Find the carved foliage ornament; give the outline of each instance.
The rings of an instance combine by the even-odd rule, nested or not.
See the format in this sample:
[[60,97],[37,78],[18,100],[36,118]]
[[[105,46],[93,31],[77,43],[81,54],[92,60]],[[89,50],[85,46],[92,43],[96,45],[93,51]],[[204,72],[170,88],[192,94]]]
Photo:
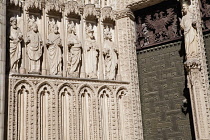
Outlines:
[[63,3],[59,1],[54,1],[56,2],[47,2],[46,5],[46,9],[47,13],[50,11],[62,12],[64,9],[64,4]]
[[80,16],[82,12],[82,9],[79,5],[77,1],[69,1],[65,4],[65,8],[66,16],[72,15],[70,16]]
[[111,7],[104,7],[101,12],[101,20],[104,22],[111,22],[115,21],[116,15],[116,14],[112,9]]
[[41,1],[37,0],[29,0],[25,1],[25,6],[26,10],[33,9],[37,9],[41,10],[43,3]]
[[[161,3],[161,5],[150,7],[147,9],[140,10],[136,12],[135,13],[137,26],[136,24],[137,36],[137,48],[142,48],[153,45],[159,43],[168,41],[173,40],[180,37],[181,35],[179,28],[180,29],[178,21],[178,18],[180,14],[178,12],[180,8],[178,3],[172,2],[163,2],[165,3]],[[159,7],[164,7],[163,9],[159,9]],[[147,11],[152,11],[150,12]]]
[[87,19],[98,19],[100,15],[100,12],[98,8],[96,8],[94,4],[87,4],[86,6],[85,4],[84,11],[84,18]]

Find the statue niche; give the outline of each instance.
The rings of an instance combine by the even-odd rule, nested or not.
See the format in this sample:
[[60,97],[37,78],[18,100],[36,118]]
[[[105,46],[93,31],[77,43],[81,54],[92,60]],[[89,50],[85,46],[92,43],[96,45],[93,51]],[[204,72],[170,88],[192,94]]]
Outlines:
[[186,59],[195,58],[197,56],[197,52],[198,46],[197,37],[196,20],[193,14],[194,13],[191,13],[189,8],[189,4],[185,2],[184,4],[183,2],[182,13],[183,11],[183,16],[181,20],[181,27],[184,31],[185,43]]
[[35,22],[31,22],[29,23],[30,27],[29,29],[32,29],[27,33],[26,44],[27,48],[26,46],[27,53],[29,60],[29,73],[32,74],[40,74],[40,70],[41,66],[40,59],[42,55],[43,42],[41,38],[41,36],[39,32],[37,24]]
[[10,34],[9,38],[10,42],[10,50],[9,48],[10,56],[10,71],[14,73],[18,72],[18,67],[21,57],[21,43],[23,39],[23,35],[21,31],[20,30],[20,29],[17,25],[17,19],[15,17],[11,17],[13,18],[10,18],[10,26],[11,24],[10,30]]
[[58,32],[59,28],[57,25],[58,24],[54,24],[50,27],[52,28],[52,32],[49,34],[46,45],[47,45],[47,58],[49,66],[49,74],[52,75],[57,75],[61,76],[62,74],[62,50],[61,52],[62,45],[59,30]]
[[105,69],[105,79],[110,80],[116,80],[117,69],[118,65],[118,54],[117,49],[113,41],[112,40],[112,34],[109,27],[107,25],[106,28],[104,30],[104,41],[103,54]]
[[73,21],[72,20],[70,24],[68,24],[68,43],[67,41],[68,45],[68,66],[67,70],[68,72],[68,76],[73,77],[79,77],[80,75],[81,66],[82,62],[81,63],[82,59],[82,46],[81,42],[77,36],[76,31],[75,25]]
[[86,28],[86,32],[85,49],[85,59],[86,63],[85,61],[86,67],[86,74],[87,78],[97,79],[98,77],[97,72],[98,74],[98,62],[99,52],[99,48],[96,41],[94,34],[93,26],[89,23]]

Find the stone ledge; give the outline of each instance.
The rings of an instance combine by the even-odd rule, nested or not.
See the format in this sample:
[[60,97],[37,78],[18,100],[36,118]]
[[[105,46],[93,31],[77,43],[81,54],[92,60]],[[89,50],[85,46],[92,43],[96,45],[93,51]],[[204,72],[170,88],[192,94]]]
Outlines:
[[80,82],[91,82],[106,83],[121,84],[130,84],[130,82],[124,81],[118,81],[106,80],[94,79],[78,78],[70,78],[66,77],[50,76],[40,75],[24,74],[11,74],[8,76],[12,79],[17,78],[17,79],[21,78],[20,79],[25,77],[26,78],[31,78],[40,79],[38,78],[45,79],[59,80],[63,81],[61,80],[68,80]]

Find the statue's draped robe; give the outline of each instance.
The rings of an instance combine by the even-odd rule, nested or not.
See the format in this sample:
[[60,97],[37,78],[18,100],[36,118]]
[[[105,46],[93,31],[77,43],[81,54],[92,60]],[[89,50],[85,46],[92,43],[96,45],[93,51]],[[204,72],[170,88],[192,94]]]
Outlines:
[[105,78],[108,80],[115,80],[116,78],[116,72],[118,63],[117,54],[115,50],[116,50],[113,42],[109,41],[110,40],[105,40],[104,45],[104,52],[103,50],[104,55],[105,71]]
[[97,78],[98,62],[98,58],[99,54],[98,49],[99,51],[97,44],[95,40],[87,39],[85,43],[85,49],[86,49],[85,53],[86,69],[86,73],[89,78]]
[[81,43],[76,35],[72,34],[70,34],[68,38],[68,45],[70,46],[69,55],[69,68],[68,72],[70,75],[76,73],[77,76],[76,77],[80,76],[78,75],[80,71],[81,65],[81,53],[82,49],[81,51],[82,48]]
[[54,44],[49,45],[47,51],[47,56],[49,67],[50,76],[51,75],[57,75],[59,74],[60,76],[61,72],[62,58],[62,54],[60,46],[61,46],[61,41],[60,34],[51,33],[50,35],[49,33],[48,41]]
[[42,55],[42,49],[41,40],[42,42],[40,34],[37,31],[37,33],[33,31],[29,31],[31,32],[28,32],[27,37],[30,41],[27,45],[27,52],[29,59],[30,66],[29,71],[32,72],[39,72],[40,70],[40,59]]
[[197,54],[197,48],[198,50],[197,45],[198,45],[197,42],[197,33],[196,29],[192,26],[194,20],[193,20],[192,16],[193,16],[192,14],[188,12],[185,16],[184,15],[181,22],[181,26],[184,30],[185,43],[186,57],[187,58],[191,58],[196,56]]
[[19,28],[18,27],[15,29],[14,30],[11,26],[10,32],[10,36],[14,39],[12,40],[10,40],[10,68],[13,69],[14,69],[14,66],[17,65],[18,62],[21,58],[21,40],[17,37],[22,36],[22,34]]

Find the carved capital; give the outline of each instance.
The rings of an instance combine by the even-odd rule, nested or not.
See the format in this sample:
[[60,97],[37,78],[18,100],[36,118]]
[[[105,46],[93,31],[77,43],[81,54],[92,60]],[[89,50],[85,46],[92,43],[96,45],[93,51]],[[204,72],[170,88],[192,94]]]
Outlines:
[[132,11],[130,10],[132,9],[127,8],[126,9],[118,12],[117,15],[116,19],[120,19],[123,18],[128,17],[132,20],[136,19],[135,18],[135,17]]

